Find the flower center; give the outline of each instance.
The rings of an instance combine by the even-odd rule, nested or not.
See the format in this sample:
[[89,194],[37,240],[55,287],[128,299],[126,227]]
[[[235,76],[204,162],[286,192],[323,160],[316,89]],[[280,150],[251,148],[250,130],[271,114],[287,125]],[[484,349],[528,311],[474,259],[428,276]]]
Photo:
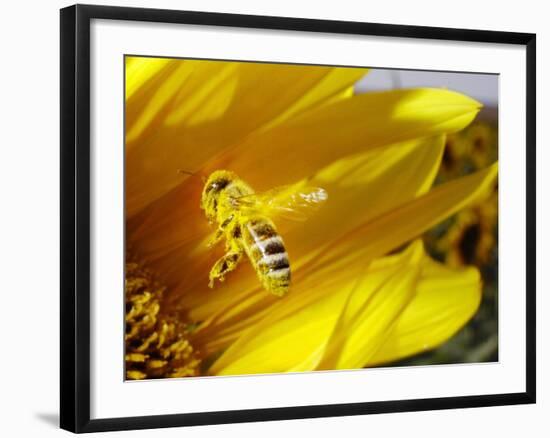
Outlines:
[[143,265],[143,264],[127,255],[125,285],[126,322],[125,348],[126,378],[131,379],[138,379],[195,376],[199,374],[199,368],[201,361],[197,353],[189,341],[189,329],[177,316],[163,313],[161,309],[162,300],[165,289]]

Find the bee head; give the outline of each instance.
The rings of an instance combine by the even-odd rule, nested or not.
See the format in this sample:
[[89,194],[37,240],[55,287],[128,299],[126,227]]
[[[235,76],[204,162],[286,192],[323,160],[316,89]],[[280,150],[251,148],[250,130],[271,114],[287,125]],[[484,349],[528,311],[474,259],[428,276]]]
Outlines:
[[223,170],[219,170],[212,173],[207,179],[202,192],[201,201],[201,207],[205,212],[206,217],[211,221],[215,221],[217,213],[220,195],[223,191],[231,182],[237,178],[235,174],[231,172]]

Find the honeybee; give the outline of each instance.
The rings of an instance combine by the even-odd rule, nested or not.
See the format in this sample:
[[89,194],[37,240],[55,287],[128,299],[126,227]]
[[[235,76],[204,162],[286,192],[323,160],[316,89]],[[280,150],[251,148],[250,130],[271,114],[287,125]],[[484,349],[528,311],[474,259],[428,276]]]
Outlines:
[[255,193],[251,187],[234,173],[226,170],[217,170],[209,176],[203,188],[200,205],[210,223],[217,223],[217,229],[208,245],[213,246],[224,238],[226,253],[214,265],[209,274],[209,287],[213,287],[216,280],[224,281],[225,275],[234,270],[246,254],[256,272],[261,283],[266,290],[278,296],[282,296],[289,290],[291,279],[291,272],[289,260],[284,243],[271,218],[281,216],[294,220],[305,220],[308,213],[312,212],[327,199],[327,193],[323,188],[291,186],[278,187],[263,193]]

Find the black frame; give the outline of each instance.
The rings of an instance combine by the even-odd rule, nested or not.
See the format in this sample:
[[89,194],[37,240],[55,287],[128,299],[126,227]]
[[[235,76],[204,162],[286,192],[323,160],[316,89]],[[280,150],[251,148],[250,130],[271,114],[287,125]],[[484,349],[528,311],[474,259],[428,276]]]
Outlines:
[[[536,101],[536,34],[350,22],[307,19],[103,6],[76,5],[61,9],[60,29],[61,151],[61,274],[60,427],[76,433],[90,432],[292,419],[413,411],[535,403],[536,399],[535,299],[536,215],[535,195]],[[360,403],[192,413],[121,418],[90,419],[90,178],[90,23],[91,19],[105,19],[285,30],[399,37],[513,44],[526,46],[527,87],[526,92],[527,206],[526,248],[527,252],[526,361],[526,392],[517,393]]]

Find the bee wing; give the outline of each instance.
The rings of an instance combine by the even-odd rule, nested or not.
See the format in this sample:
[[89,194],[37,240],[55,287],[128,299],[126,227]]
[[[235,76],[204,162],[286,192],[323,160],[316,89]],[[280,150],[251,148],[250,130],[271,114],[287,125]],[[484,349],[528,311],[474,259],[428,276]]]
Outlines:
[[328,198],[328,194],[324,189],[316,187],[305,187],[293,185],[294,186],[281,186],[265,192],[243,196],[239,198],[235,199],[236,207],[246,214],[260,214],[272,217],[277,216],[296,221],[304,221],[322,205]]

